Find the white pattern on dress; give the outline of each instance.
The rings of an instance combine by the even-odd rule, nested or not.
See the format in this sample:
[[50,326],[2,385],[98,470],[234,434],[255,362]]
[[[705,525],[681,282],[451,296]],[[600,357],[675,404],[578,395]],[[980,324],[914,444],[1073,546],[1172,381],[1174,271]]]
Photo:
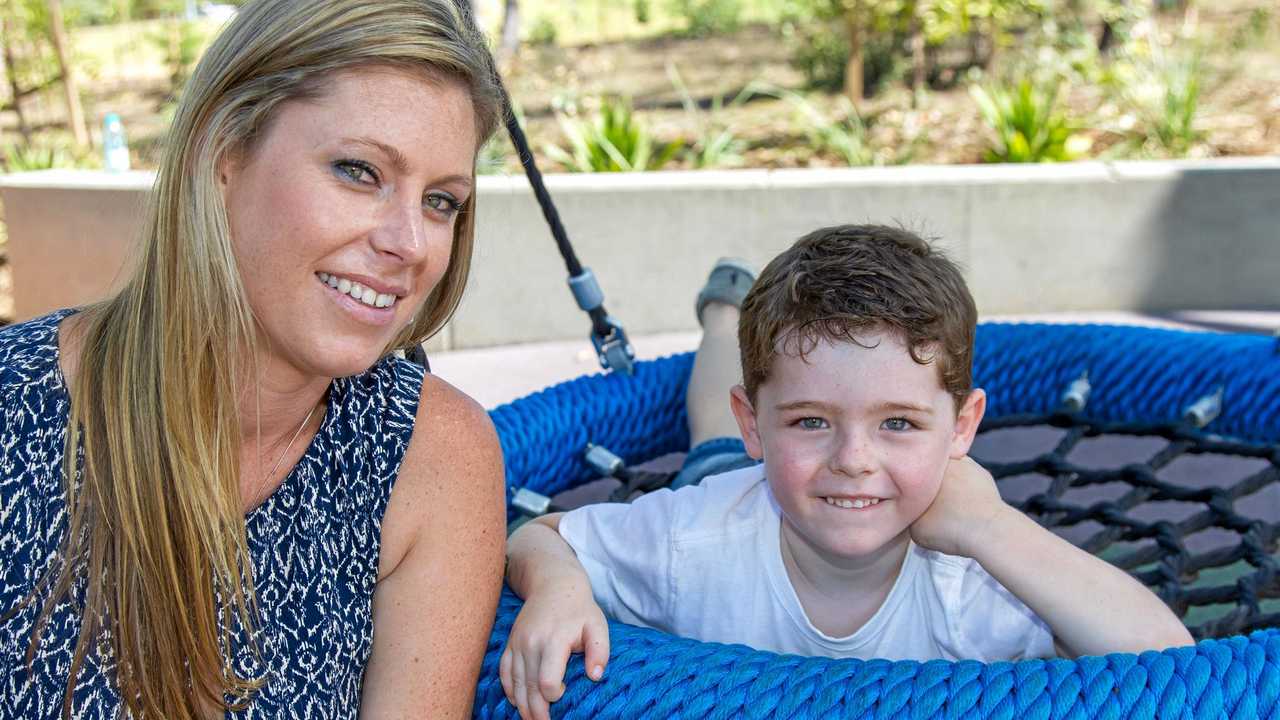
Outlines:
[[[372,646],[371,602],[378,569],[381,521],[414,426],[425,371],[419,365],[389,357],[361,375],[334,380],[321,426],[301,460],[268,499],[245,515],[248,543],[254,565],[261,659],[241,637],[232,660],[241,676],[264,676],[267,682],[246,711],[226,715],[237,718],[356,718],[362,677]],[[60,480],[69,401],[57,361],[58,322],[74,311],[65,310],[0,330],[0,559],[0,718],[59,719],[71,658],[79,630],[79,605],[63,600],[52,615],[28,675],[25,652],[45,595],[12,614],[56,560],[66,525],[64,491]],[[74,718],[113,720],[121,715],[108,643],[98,643],[80,670],[75,693]],[[83,579],[73,587],[73,598],[83,598]]]

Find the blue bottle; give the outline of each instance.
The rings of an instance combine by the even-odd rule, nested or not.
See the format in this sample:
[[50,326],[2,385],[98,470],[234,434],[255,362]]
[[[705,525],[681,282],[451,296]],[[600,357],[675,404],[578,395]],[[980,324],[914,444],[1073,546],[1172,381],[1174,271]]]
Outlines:
[[119,114],[112,112],[106,115],[104,119],[102,144],[104,156],[104,169],[109,172],[124,172],[130,170],[130,159],[128,146],[123,124]]

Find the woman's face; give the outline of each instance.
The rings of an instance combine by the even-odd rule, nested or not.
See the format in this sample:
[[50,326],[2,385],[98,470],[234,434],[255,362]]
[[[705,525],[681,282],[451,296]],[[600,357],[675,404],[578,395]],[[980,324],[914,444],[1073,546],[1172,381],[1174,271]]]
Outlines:
[[459,206],[473,193],[473,162],[477,143],[474,110],[465,86],[450,80],[435,81],[408,71],[377,67],[346,71],[333,76],[324,96],[282,104],[263,135],[244,156],[229,161],[221,172],[233,246],[243,283],[259,325],[260,350],[271,367],[279,363],[305,376],[339,377],[356,374],[370,367],[390,340],[411,321],[448,266]]

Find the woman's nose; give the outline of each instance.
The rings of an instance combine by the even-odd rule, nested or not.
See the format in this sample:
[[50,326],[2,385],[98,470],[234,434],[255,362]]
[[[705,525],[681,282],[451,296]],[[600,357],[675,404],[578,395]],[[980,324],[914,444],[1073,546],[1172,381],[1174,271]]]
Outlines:
[[432,247],[431,229],[424,218],[420,205],[416,203],[398,202],[383,209],[372,234],[372,246],[380,253],[392,255],[407,264],[416,264],[428,258]]

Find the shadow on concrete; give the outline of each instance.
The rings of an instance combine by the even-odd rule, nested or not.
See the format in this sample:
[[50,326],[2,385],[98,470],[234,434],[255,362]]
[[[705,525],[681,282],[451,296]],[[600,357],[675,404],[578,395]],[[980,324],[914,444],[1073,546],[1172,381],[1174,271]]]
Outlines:
[[1151,318],[1205,330],[1228,333],[1253,334],[1280,334],[1280,312],[1233,312],[1167,311],[1147,314]]
[[[1204,165],[1184,168],[1149,225],[1155,228],[1151,255],[1156,264],[1142,281],[1147,284],[1139,299],[1139,310],[1195,325],[1234,332],[1273,332],[1277,326],[1255,327],[1247,320],[1234,319],[1223,322],[1178,312],[1186,308],[1213,310],[1280,310],[1280,166],[1251,167],[1234,163],[1220,167]],[[1118,164],[1115,169],[1122,174],[1143,172],[1140,168]],[[1206,198],[1216,198],[1217,202],[1206,202]]]

